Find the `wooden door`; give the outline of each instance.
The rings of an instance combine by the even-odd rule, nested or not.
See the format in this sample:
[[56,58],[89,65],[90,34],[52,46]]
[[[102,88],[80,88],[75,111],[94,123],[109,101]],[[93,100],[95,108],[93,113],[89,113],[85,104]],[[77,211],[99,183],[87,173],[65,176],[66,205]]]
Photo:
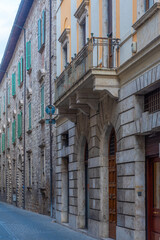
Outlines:
[[147,164],[148,165],[147,180],[147,189],[148,207],[147,211],[148,213],[148,240],[160,240],[160,158],[154,158],[150,159],[149,157]]
[[115,132],[113,129],[110,136],[109,147],[109,237],[113,239],[116,239],[116,232],[117,214],[117,180],[116,161],[116,139]]

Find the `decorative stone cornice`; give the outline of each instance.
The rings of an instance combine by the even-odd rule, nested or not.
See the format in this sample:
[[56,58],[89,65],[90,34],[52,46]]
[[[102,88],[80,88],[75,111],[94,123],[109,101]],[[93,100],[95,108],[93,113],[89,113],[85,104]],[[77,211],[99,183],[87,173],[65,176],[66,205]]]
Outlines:
[[62,45],[63,43],[69,36],[70,32],[70,28],[65,28],[58,40]]
[[74,15],[77,19],[80,19],[82,15],[85,11],[86,9],[89,5],[90,0],[83,0],[79,7],[78,8]]
[[147,10],[145,14],[132,25],[132,27],[136,30],[142,25],[150,18],[159,10],[160,10],[160,2],[155,3],[148,11]]

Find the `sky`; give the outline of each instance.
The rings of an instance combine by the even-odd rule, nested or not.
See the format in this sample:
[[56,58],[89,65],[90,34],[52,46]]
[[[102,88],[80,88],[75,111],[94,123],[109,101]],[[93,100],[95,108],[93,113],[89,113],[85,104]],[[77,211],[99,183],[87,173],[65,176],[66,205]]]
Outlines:
[[21,0],[0,0],[0,64],[4,53],[5,48],[9,37],[14,20],[19,6]]

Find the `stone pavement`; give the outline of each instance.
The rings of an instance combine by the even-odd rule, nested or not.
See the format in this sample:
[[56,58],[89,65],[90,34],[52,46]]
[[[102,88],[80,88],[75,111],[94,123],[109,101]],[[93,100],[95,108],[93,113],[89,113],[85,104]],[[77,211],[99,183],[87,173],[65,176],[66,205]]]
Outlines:
[[68,228],[56,223],[54,223],[50,217],[38,214],[21,209],[5,203],[0,202],[0,240],[61,240],[65,239],[66,240],[94,240],[96,239],[90,237],[85,234],[78,232],[76,232]]

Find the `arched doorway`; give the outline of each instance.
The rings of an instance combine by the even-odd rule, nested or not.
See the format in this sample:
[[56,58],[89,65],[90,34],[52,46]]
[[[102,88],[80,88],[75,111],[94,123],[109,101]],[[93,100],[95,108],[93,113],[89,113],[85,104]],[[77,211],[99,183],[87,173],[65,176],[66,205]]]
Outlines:
[[109,149],[108,153],[109,167],[109,180],[108,178],[109,184],[109,237],[113,239],[116,239],[116,232],[117,214],[117,178],[116,159],[116,137],[114,129],[112,129],[109,140]]

